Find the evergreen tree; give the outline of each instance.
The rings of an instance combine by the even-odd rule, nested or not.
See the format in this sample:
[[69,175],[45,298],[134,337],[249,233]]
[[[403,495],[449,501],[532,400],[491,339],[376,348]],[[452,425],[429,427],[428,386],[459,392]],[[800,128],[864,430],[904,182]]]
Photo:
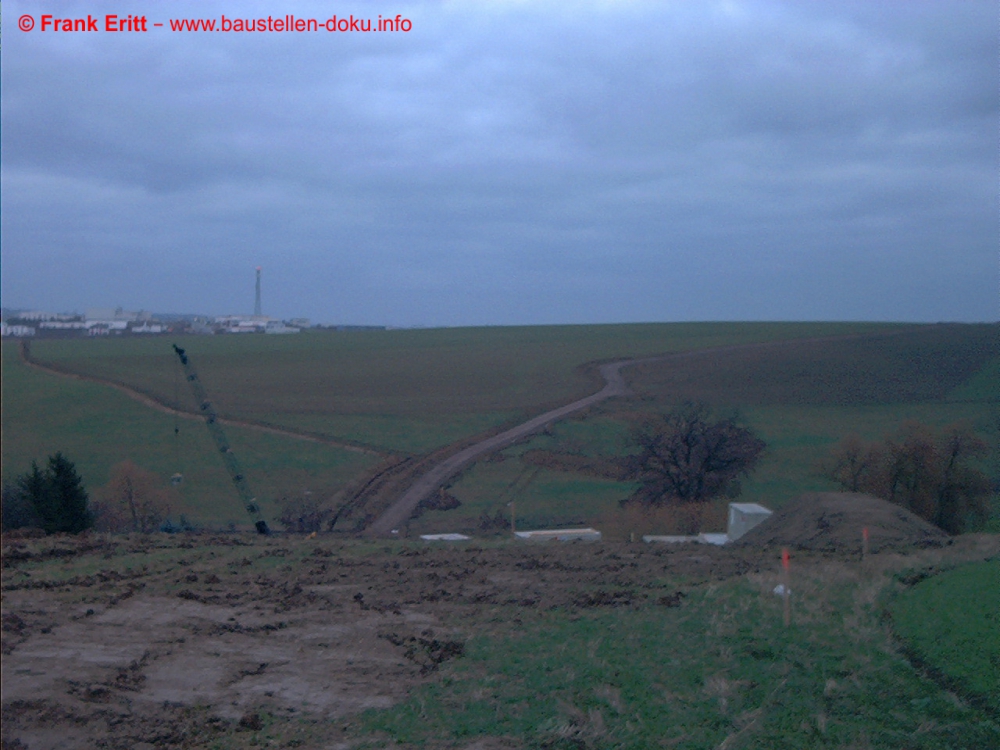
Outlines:
[[44,473],[33,460],[31,470],[17,480],[19,489],[30,502],[41,521],[42,528],[48,533],[79,533],[92,525],[93,520],[88,508],[89,498],[73,463],[58,452],[48,458],[48,467]]
[[30,528],[41,529],[41,524],[33,505],[19,486],[4,483],[2,490],[2,525],[0,529],[7,531],[18,529]]
[[45,527],[45,516],[39,509],[46,508],[51,504],[49,498],[50,490],[49,485],[44,474],[35,461],[32,461],[31,470],[17,478],[17,488],[21,497],[27,500],[34,512],[41,522],[40,526]]

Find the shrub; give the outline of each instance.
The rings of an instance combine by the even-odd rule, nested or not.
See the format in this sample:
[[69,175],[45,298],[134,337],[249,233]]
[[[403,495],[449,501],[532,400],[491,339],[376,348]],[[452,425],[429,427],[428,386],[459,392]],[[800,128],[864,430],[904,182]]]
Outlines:
[[728,503],[722,499],[709,502],[677,504],[656,506],[632,503],[603,514],[597,524],[604,538],[610,541],[640,541],[643,535],[696,535],[702,532],[725,532],[728,515]]
[[322,527],[333,515],[329,509],[321,508],[319,502],[313,498],[310,493],[300,498],[294,499],[283,498],[279,503],[282,511],[278,521],[284,526],[286,531],[294,533],[311,533],[321,531]]

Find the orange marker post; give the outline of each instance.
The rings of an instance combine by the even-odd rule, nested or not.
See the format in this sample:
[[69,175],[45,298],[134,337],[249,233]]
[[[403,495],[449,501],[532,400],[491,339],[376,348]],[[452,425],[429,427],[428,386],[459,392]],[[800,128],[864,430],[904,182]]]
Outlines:
[[790,624],[790,556],[788,548],[782,549],[782,560],[783,572],[782,576],[783,590],[783,604],[784,624],[787,628]]
[[862,534],[863,539],[862,554],[862,558],[863,562],[868,556],[869,552],[869,531],[868,527],[863,527]]

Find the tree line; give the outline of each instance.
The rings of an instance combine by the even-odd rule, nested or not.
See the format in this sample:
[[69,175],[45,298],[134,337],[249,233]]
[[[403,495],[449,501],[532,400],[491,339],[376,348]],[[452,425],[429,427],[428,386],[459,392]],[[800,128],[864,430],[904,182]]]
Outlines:
[[866,442],[854,433],[836,445],[829,461],[821,469],[822,473],[839,484],[842,490],[869,494],[901,506],[954,535],[985,522],[991,510],[991,494],[996,490],[986,473],[975,464],[988,453],[988,444],[968,425],[954,424],[937,431],[921,423],[911,421],[903,424],[896,434],[877,441]]
[[[903,424],[896,434],[869,443],[852,434],[838,443],[817,471],[821,477],[834,481],[843,491],[867,494],[901,506],[953,535],[982,525],[989,517],[997,486],[980,467],[988,451],[987,443],[966,424],[956,424],[937,430],[912,420]],[[687,403],[669,412],[651,416],[632,431],[631,441],[637,452],[625,458],[625,477],[638,483],[637,490],[621,504],[660,507],[705,503],[719,497],[738,497],[741,478],[749,477],[767,448],[763,440],[734,416],[717,419],[707,405]]]
[[4,485],[2,499],[2,529],[6,531],[23,528],[41,529],[46,533],[78,533],[92,528],[99,531],[148,533],[172,528],[169,519],[171,507],[176,499],[173,492],[163,486],[159,477],[127,460],[112,467],[110,481],[96,491],[97,499],[92,501],[73,463],[61,453],[49,456],[44,469],[33,460],[30,470],[18,477],[12,485]]

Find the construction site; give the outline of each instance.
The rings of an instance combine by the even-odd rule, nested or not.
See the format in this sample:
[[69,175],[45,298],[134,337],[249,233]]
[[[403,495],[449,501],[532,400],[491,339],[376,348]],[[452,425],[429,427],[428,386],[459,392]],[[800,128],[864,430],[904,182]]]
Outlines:
[[[138,465],[154,465],[177,502],[190,495],[193,524],[138,530],[120,513],[121,529],[50,535],[30,526],[3,533],[3,740],[5,748],[423,747],[427,748],[798,747],[991,747],[1000,742],[993,661],[1000,649],[989,623],[1000,554],[1000,536],[985,528],[950,534],[901,505],[860,492],[835,492],[816,478],[814,452],[801,459],[781,442],[795,412],[781,405],[773,424],[762,407],[751,420],[774,447],[771,460],[753,431],[731,417],[704,423],[750,451],[711,498],[658,507],[622,501],[644,497],[641,453],[621,436],[710,414],[704,407],[658,412],[692,386],[711,394],[717,376],[746,404],[766,403],[770,381],[753,373],[799,371],[823,346],[824,390],[813,388],[801,433],[815,435],[818,412],[840,426],[844,397],[900,399],[952,414],[978,409],[991,398],[989,331],[928,328],[842,333],[837,338],[739,343],[664,354],[667,327],[629,357],[588,355],[572,389],[563,375],[546,397],[533,390],[531,408],[475,425],[463,434],[430,431],[436,415],[407,417],[427,442],[417,449],[364,438],[363,421],[308,430],[288,416],[363,404],[364,380],[354,381],[352,402],[316,399],[328,376],[291,388],[288,374],[310,375],[303,352],[329,368],[349,368],[356,359],[329,357],[322,346],[381,349],[395,341],[444,341],[427,360],[406,352],[412,384],[425,360],[452,402],[484,393],[482,381],[463,389],[440,374],[444,357],[456,371],[481,349],[453,346],[453,332],[277,338],[232,337],[222,349],[200,337],[179,338],[167,352],[134,348],[130,361],[56,346],[5,348],[5,420],[70,396],[90,414],[97,399],[116,398],[116,418],[133,430],[145,418],[158,445],[145,457],[143,440],[115,441],[114,456],[132,450]],[[865,382],[845,367],[842,392],[828,374],[868,347],[907,381],[883,398],[881,377]],[[906,369],[916,345],[956,352],[950,372],[927,379]],[[310,481],[335,455],[348,457],[349,477],[280,499],[282,483]],[[60,420],[75,419],[69,401],[37,434],[60,434],[71,455],[84,455]],[[783,496],[768,476],[814,488]],[[99,504],[118,499],[112,482],[93,491]],[[282,473],[314,454],[317,468]],[[781,393],[802,394],[801,375]],[[747,468],[763,455],[757,483]],[[951,641],[975,644],[956,657]],[[394,369],[369,354],[385,378]],[[294,371],[279,365],[288,355],[298,358]],[[128,484],[134,503],[143,484]],[[252,409],[266,401],[267,420]]]

